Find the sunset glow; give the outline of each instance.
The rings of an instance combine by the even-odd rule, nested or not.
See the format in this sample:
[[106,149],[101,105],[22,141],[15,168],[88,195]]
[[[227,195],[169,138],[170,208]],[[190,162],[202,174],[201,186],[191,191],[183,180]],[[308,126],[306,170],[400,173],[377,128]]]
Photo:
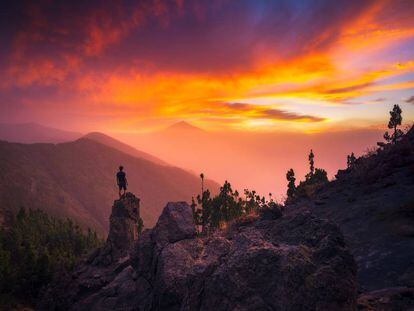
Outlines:
[[278,129],[307,132],[358,127],[368,127],[384,123],[389,107],[394,103],[402,104],[406,121],[414,118],[414,104],[407,102],[414,92],[414,7],[409,1],[344,1],[339,4],[332,1],[323,1],[316,4],[310,1],[236,1],[219,1],[201,2],[184,0],[175,2],[147,1],[130,3],[73,5],[44,2],[2,7],[0,103],[2,122],[19,122],[36,121],[56,126],[65,122],[66,126],[75,130],[105,129],[111,131],[145,131],[157,129],[181,120],[186,120],[207,130],[224,130],[272,131]]
[[0,310],[207,310],[414,310],[414,0],[0,0]]

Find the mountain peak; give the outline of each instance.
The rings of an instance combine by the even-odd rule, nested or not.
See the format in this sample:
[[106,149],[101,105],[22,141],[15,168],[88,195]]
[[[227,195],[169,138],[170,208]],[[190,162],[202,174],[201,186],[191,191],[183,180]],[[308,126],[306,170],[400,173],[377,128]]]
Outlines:
[[173,124],[166,129],[168,131],[191,131],[196,132],[194,131],[200,132],[204,131],[203,130],[185,121],[180,121],[178,122]]
[[110,139],[115,139],[108,135],[101,132],[95,131],[94,132],[90,132],[82,136],[84,137],[81,138],[86,138],[94,140],[95,139],[105,139],[103,138]]

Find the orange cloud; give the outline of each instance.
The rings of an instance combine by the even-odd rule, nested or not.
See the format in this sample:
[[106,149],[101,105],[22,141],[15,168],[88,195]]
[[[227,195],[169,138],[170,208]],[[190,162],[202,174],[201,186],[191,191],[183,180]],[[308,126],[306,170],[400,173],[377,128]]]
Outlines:
[[402,63],[373,71],[350,74],[339,70],[323,56],[312,58],[302,58],[292,62],[261,68],[254,72],[241,73],[236,76],[220,76],[175,73],[141,74],[134,71],[115,73],[106,76],[96,75],[86,76],[79,80],[78,88],[97,110],[101,107],[126,109],[132,119],[150,117],[201,120],[205,122],[208,118],[231,119],[234,123],[245,124],[246,120],[268,120],[270,125],[276,121],[284,121],[304,123],[312,123],[329,120],[323,115],[304,115],[292,112],[285,108],[281,109],[276,104],[264,105],[230,104],[244,99],[267,98],[284,102],[287,98],[295,100],[307,99],[325,103],[329,105],[339,105],[352,98],[380,91],[401,89],[413,87],[412,82],[403,82],[391,84],[376,84],[384,79],[412,71],[412,63]]

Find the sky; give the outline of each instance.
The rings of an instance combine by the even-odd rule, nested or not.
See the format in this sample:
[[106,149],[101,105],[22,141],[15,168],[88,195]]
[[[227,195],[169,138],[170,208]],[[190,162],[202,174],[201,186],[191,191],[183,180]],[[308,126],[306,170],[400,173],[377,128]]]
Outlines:
[[209,131],[226,131],[319,133],[366,128],[370,129],[384,127],[393,104],[399,104],[403,110],[403,121],[410,124],[414,119],[414,3],[410,0],[276,1],[230,1],[222,0],[200,1],[183,0],[169,1],[152,0],[142,1],[1,1],[0,9],[0,122],[34,122],[82,132],[97,130],[108,132],[141,132],[157,130],[182,119]]

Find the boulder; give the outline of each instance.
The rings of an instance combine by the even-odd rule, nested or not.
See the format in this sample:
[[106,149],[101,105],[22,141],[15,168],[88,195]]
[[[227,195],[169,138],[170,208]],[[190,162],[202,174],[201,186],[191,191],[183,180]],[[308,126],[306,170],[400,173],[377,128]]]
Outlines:
[[178,241],[195,237],[196,231],[191,208],[189,206],[186,202],[169,202],[164,209],[158,220],[158,221],[152,233],[154,242],[160,247],[162,247],[169,243],[173,243]]
[[[144,277],[152,286],[152,291],[147,293],[152,297],[151,310],[326,310],[351,310],[355,308],[357,295],[356,270],[355,262],[347,249],[341,234],[335,225],[318,219],[308,214],[270,220],[266,217],[244,225],[239,224],[225,232],[218,232],[209,237],[191,238],[176,227],[172,230],[165,230],[164,222],[175,204],[169,203],[166,208],[164,221],[159,221],[151,233],[148,229],[137,242],[131,257],[131,263],[138,275]],[[188,218],[184,223],[192,223],[191,213],[184,213],[183,219]],[[189,205],[179,205],[184,209],[190,210]],[[173,239],[181,235],[181,240]],[[161,235],[163,243],[158,242]],[[171,235],[166,232],[175,233]]]

